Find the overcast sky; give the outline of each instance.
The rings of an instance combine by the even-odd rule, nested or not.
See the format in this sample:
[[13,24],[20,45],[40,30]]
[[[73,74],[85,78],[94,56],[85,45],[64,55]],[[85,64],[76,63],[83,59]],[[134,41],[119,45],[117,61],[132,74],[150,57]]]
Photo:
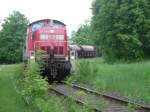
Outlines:
[[90,11],[92,0],[0,0],[0,20],[3,19],[8,16],[8,14],[12,13],[13,10],[17,10],[26,15],[26,16],[30,21],[31,22],[41,19],[47,18],[51,19],[55,19],[59,20],[63,22],[67,25],[68,34],[70,34],[72,30],[77,30],[80,24],[83,24],[85,20],[88,20],[92,17],[91,10]]

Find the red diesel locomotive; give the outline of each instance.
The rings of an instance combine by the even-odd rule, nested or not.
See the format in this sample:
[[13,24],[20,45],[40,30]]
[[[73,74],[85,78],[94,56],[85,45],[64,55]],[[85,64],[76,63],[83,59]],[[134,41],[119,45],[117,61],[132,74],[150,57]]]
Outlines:
[[45,76],[45,73],[49,80],[61,80],[67,76],[70,72],[71,66],[69,56],[68,40],[67,36],[66,25],[63,23],[57,20],[48,19],[44,19],[42,20],[36,21],[30,24],[28,28],[28,35],[26,41],[26,46],[25,53],[24,57],[28,60],[35,60],[36,52],[40,49],[46,52],[42,55],[45,57],[44,60],[46,63],[46,65],[44,70],[44,74]]

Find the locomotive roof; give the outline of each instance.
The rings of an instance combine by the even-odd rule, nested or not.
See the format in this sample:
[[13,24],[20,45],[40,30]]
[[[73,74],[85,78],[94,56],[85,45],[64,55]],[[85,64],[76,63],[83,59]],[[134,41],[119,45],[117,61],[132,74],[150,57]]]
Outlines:
[[57,23],[62,25],[65,26],[67,26],[62,22],[57,20],[51,19],[40,19],[42,20],[38,20],[31,23],[28,25],[30,26],[36,23],[44,21],[49,21],[47,22],[52,21],[54,22],[52,23]]
[[78,45],[69,45],[70,49],[79,51],[80,50],[81,50],[80,46]]
[[70,49],[78,51],[82,50],[87,51],[94,51],[95,50],[95,46],[89,45],[69,45]]

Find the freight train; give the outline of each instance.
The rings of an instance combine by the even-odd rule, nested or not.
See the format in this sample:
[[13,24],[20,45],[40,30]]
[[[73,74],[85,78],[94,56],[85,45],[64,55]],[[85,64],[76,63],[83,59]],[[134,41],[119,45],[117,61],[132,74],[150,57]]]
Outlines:
[[37,61],[36,58],[35,58],[38,51],[39,50],[41,50],[45,52],[41,55],[43,55],[44,59],[39,61],[43,61],[46,63],[44,67],[44,73],[42,73],[48,77],[48,80],[61,80],[65,78],[65,77],[69,75],[71,69],[71,65],[69,57],[69,53],[68,40],[67,36],[66,25],[62,22],[57,20],[47,19],[42,19],[44,20],[39,20],[32,23],[28,26],[28,28],[25,48],[24,53],[24,60],[32,60]]
[[72,57],[73,55],[75,59],[87,58],[91,58],[96,57],[96,47],[91,45],[79,45],[73,44],[75,45],[69,45],[70,50],[71,54]]

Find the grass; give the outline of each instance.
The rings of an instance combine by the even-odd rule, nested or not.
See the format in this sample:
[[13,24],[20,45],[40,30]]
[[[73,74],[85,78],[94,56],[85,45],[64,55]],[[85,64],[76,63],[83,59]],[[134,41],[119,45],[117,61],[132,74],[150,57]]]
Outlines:
[[78,64],[78,68],[76,74],[71,76],[69,79],[69,80],[73,81],[77,81],[83,83],[94,85],[99,91],[112,92],[118,93],[125,96],[129,97],[131,99],[140,100],[150,103],[150,61],[141,62],[131,63],[130,64],[126,63],[119,63],[111,64],[105,63],[105,61],[103,59],[99,58],[98,59],[82,60],[80,60]]
[[21,73],[22,72],[21,65],[17,64],[15,65],[0,65],[0,112],[34,112],[31,108],[26,105],[22,99],[18,94],[15,89],[14,82],[16,80],[12,80],[18,77]]

